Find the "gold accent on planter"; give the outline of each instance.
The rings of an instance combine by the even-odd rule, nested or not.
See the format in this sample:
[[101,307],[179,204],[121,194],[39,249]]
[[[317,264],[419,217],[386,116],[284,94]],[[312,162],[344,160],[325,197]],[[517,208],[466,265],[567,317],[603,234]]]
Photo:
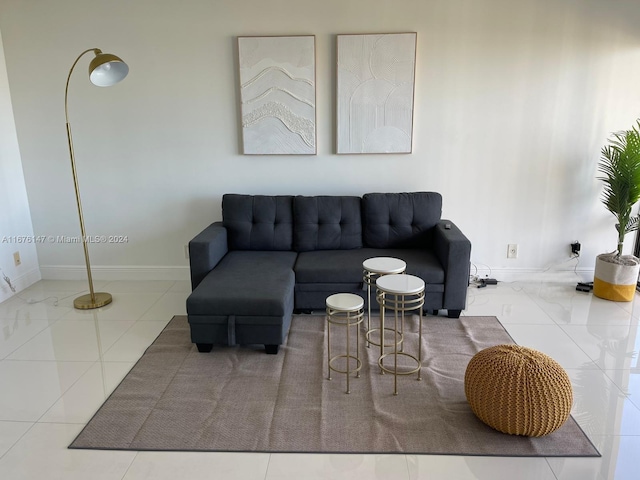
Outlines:
[[628,285],[618,285],[609,283],[599,279],[594,277],[593,291],[594,295],[601,298],[613,301],[623,301],[627,302],[632,301],[635,295],[636,288],[636,284]]

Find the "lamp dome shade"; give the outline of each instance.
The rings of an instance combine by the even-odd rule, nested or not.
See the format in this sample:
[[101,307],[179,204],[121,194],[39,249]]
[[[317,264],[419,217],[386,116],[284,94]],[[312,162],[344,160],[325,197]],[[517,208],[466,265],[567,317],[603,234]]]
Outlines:
[[97,86],[106,87],[114,85],[124,79],[128,75],[129,67],[120,58],[114,55],[106,53],[98,53],[89,65],[89,71],[90,81]]

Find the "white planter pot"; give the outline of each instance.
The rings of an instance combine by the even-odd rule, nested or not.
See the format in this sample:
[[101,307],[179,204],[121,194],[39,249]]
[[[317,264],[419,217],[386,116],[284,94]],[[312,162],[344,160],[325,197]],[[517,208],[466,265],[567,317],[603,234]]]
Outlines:
[[637,257],[631,256],[623,256],[622,259],[627,261],[628,264],[611,263],[612,254],[602,254],[597,257],[595,266],[593,292],[595,296],[605,299],[615,301],[630,301],[634,298],[640,270],[640,261]]

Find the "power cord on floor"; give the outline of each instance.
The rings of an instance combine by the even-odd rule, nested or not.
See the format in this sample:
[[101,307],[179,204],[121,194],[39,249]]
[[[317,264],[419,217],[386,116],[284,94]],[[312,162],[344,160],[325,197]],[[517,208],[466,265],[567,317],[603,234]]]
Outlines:
[[474,269],[474,273],[469,275],[469,285],[478,288],[482,288],[488,285],[495,285],[499,282],[491,277],[492,270],[490,266],[481,263],[479,264],[488,268],[489,272],[485,277],[486,278],[481,278],[478,274],[478,268],[475,263],[471,263],[471,265]]
[[[489,273],[483,278],[478,275],[478,268],[476,264],[472,263],[471,264],[475,272],[469,275],[469,285],[482,286],[483,282],[488,285],[492,285],[498,283],[497,280],[493,279],[491,275],[492,271],[490,266],[480,263],[478,264],[484,266],[489,270]],[[556,263],[550,265],[539,273],[546,273],[555,267],[558,267],[573,260],[578,260],[574,266],[573,271],[576,276],[579,276],[577,269],[580,263],[580,255],[579,252],[572,255],[566,260]],[[498,282],[501,283],[515,283],[513,282]]]
[[545,273],[552,269],[552,268],[560,266],[573,260],[577,260],[573,270],[575,275],[578,276],[577,269],[579,265],[580,261],[580,255],[581,254],[577,253],[575,254],[570,256],[570,258],[564,261],[557,263],[551,265],[541,272],[541,273]]
[[25,298],[19,295],[17,296],[24,301],[29,304],[36,304],[44,302],[50,299],[54,299],[53,306],[57,307],[60,301],[71,297],[75,297],[82,294],[86,293],[86,289],[82,291],[78,292],[64,296],[64,297],[51,296],[38,300],[33,299],[35,298]]
[[[62,297],[53,296],[49,296],[39,300],[35,300],[34,298],[25,298],[17,294],[16,297],[24,301],[28,304],[36,304],[44,302],[50,299],[53,299],[53,306],[58,306],[60,301],[72,297],[77,296],[86,292],[86,290],[78,292]],[[9,287],[12,292],[16,294],[16,288],[11,281],[11,280],[3,271],[0,267],[0,272],[2,272],[2,277]]]
[[0,272],[2,272],[3,279],[7,284],[12,292],[14,293],[16,292],[16,288],[15,287],[12,283],[9,277],[3,272],[1,268],[0,267]]
[[59,298],[54,296],[50,296],[42,299],[40,300],[36,300],[33,298],[29,298],[27,299],[21,296],[17,297],[21,299],[30,305],[44,302],[50,299],[53,299],[53,305],[57,307],[59,303]]

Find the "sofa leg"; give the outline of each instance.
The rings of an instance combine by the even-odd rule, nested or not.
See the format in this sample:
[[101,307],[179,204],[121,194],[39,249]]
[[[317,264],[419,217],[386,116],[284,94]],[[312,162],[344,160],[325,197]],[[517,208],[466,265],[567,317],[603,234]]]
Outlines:
[[439,310],[438,309],[434,309],[432,310],[428,310],[428,313],[434,316],[438,316],[439,312]]
[[453,310],[449,309],[447,314],[449,318],[459,318],[462,310]]
[[266,354],[275,355],[278,353],[279,349],[279,345],[274,345],[270,344],[270,345],[265,344],[265,350]]
[[205,343],[196,343],[196,345],[198,349],[199,352],[203,353],[207,353],[211,351],[213,346],[213,344]]

